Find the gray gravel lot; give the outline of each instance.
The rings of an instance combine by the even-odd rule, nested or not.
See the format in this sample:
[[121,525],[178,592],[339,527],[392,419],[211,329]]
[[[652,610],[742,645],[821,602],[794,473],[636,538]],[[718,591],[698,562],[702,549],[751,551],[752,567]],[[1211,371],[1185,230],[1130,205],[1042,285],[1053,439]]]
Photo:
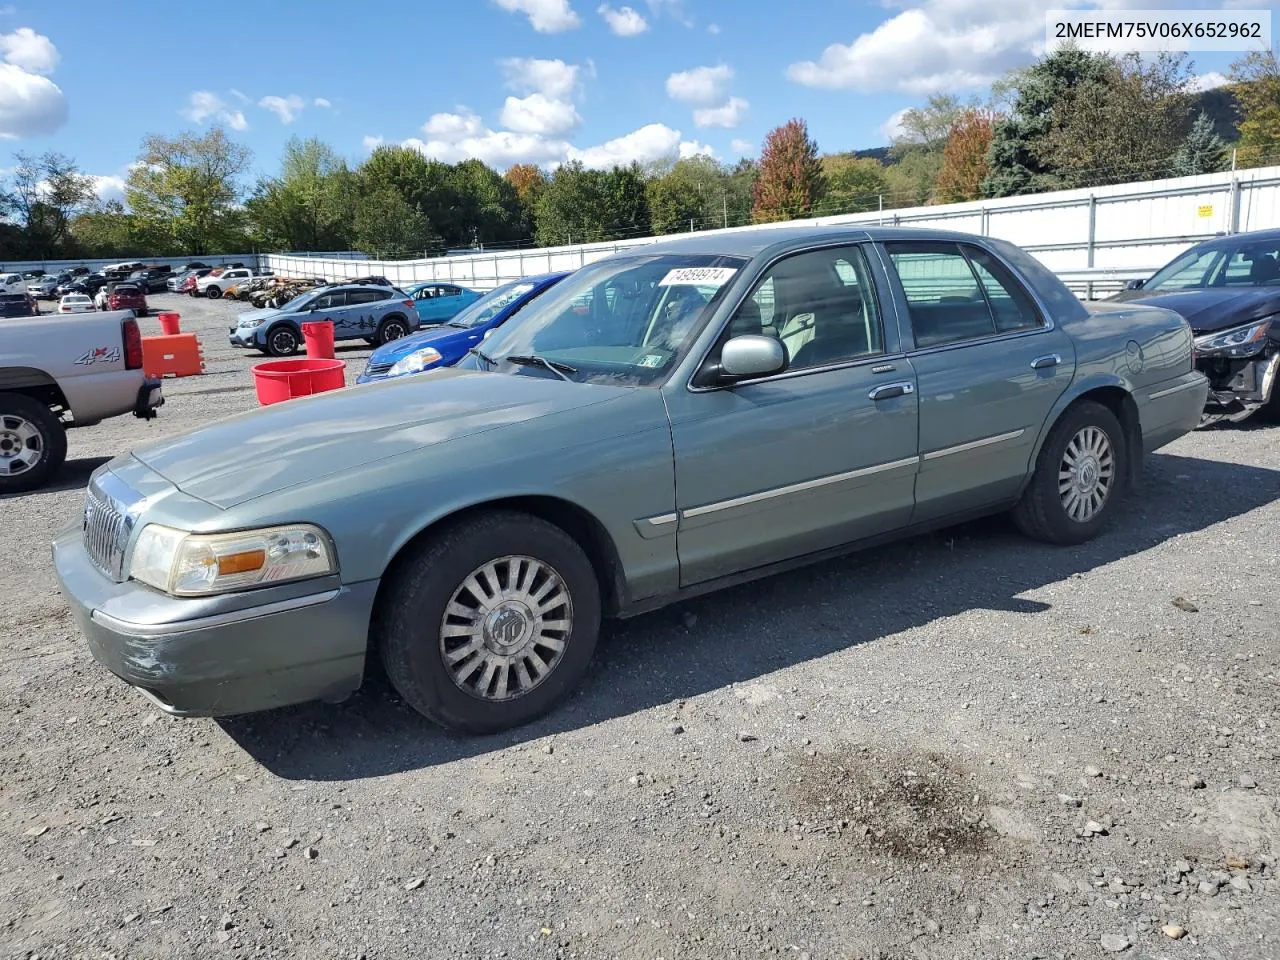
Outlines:
[[[0,593],[6,614],[0,633],[0,957],[25,958],[315,957],[936,958],[1060,957],[1265,958],[1280,956],[1280,681],[1280,429],[1244,424],[1197,433],[1148,458],[1146,476],[1110,532],[1077,550],[1027,543],[1002,518],[966,526],[700,599],[605,629],[596,664],[579,694],[549,718],[509,735],[451,737],[416,717],[376,677],[354,700],[220,721],[167,719],[94,663],[73,626],[52,575],[47,546],[55,528],[77,515],[89,471],[132,445],[255,406],[248,355],[226,345],[227,320],[246,305],[155,295],[153,310],[175,304],[204,344],[207,375],[165,383],[167,404],[150,424],[125,417],[71,434],[69,463],[54,487],[1,501]],[[354,380],[370,350],[338,348]]]

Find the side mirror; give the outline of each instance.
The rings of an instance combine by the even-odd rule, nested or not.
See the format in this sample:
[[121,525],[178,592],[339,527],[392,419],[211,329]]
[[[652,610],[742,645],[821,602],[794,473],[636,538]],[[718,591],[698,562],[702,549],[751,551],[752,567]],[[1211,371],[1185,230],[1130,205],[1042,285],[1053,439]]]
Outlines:
[[1146,279],[1134,279],[1127,282],[1125,286],[1125,290],[1137,290],[1143,288]]
[[491,336],[495,329],[491,328],[484,332],[483,337],[482,335],[482,340],[487,340]]
[[731,339],[725,343],[721,351],[720,366],[722,374],[735,378],[750,378],[781,372],[787,366],[787,358],[781,342],[775,338],[759,335],[742,335]]

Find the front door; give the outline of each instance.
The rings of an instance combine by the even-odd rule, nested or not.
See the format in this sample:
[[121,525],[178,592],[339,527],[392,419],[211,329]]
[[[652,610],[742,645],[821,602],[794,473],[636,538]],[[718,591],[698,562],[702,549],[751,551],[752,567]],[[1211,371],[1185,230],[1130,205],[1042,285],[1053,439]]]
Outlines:
[[693,387],[674,381],[664,388],[672,426],[676,467],[677,541],[682,586],[820,551],[907,524],[912,508],[916,458],[917,403],[912,366],[898,351],[896,330],[884,327],[869,264],[860,245],[842,245],[794,254],[769,267],[736,312],[702,368],[716,362],[721,345],[731,336],[751,334],[780,337],[790,356],[786,371],[754,381]]
[[925,522],[1013,500],[1026,477],[1035,443],[1051,409],[1072,380],[1076,360],[1071,338],[1050,324],[1021,282],[997,258],[980,246],[948,242],[884,242],[895,292],[903,302],[910,329],[903,332],[918,381],[920,413],[920,471],[917,480],[915,522]]

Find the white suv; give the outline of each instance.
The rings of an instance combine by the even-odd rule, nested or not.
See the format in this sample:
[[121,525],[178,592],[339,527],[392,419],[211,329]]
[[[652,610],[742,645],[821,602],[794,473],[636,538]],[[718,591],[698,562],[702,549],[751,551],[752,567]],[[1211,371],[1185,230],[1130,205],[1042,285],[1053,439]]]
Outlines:
[[223,292],[231,287],[242,283],[255,277],[254,271],[246,268],[232,268],[224,270],[220,275],[215,276],[211,274],[198,280],[196,286],[196,295],[203,295],[211,299],[216,299],[222,296]]

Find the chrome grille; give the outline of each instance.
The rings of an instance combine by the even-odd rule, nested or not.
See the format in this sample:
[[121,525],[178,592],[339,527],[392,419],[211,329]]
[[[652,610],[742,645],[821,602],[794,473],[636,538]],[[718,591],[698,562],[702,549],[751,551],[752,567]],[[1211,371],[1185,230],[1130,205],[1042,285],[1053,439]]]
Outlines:
[[363,374],[366,376],[375,376],[384,374],[391,369],[395,362],[377,362],[369,361]]
[[83,525],[83,540],[87,553],[95,564],[106,574],[114,580],[119,581],[123,579],[123,559],[132,523],[126,507],[101,490],[95,480],[86,490]]

